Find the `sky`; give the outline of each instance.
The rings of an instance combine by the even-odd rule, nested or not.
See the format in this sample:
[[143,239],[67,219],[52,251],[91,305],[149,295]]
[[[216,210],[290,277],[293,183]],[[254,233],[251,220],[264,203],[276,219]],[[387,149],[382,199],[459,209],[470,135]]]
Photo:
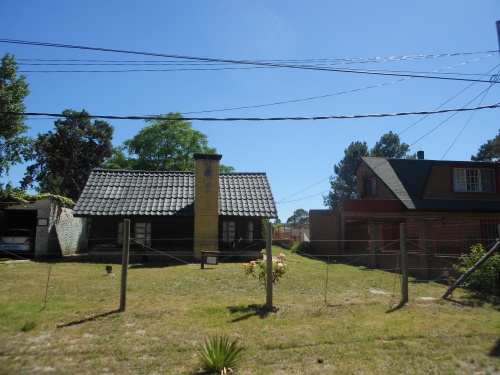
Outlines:
[[[468,109],[498,104],[500,87],[495,81],[500,69],[499,44],[495,22],[500,20],[499,0],[343,1],[244,0],[178,1],[85,0],[79,1],[2,0],[0,7],[0,55],[13,54],[19,64],[19,73],[25,75],[31,92],[25,100],[26,113],[62,113],[65,109],[84,110],[93,115],[146,116],[178,112],[191,121],[193,128],[207,135],[210,146],[223,155],[221,163],[234,167],[236,172],[266,172],[281,220],[285,222],[298,209],[326,209],[322,199],[330,189],[329,179],[351,142],[364,141],[371,149],[384,133],[392,131],[410,146],[411,154],[423,149],[427,160],[470,160],[481,145],[498,135],[500,108],[439,113],[376,117],[363,115],[432,112],[447,109]],[[106,120],[115,128],[113,143],[117,147],[147,124],[138,120]],[[26,122],[31,137],[53,130],[55,118],[31,115]],[[26,169],[27,164],[14,166],[0,182],[18,185]],[[224,121],[228,118],[256,118],[261,120]],[[90,47],[91,48],[63,48],[50,45]],[[201,118],[217,118],[222,120],[205,121]]]

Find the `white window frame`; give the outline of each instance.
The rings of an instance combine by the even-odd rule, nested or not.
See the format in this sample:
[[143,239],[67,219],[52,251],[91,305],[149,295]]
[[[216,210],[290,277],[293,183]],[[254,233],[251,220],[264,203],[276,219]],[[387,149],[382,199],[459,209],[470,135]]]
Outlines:
[[496,191],[495,180],[495,174],[493,169],[471,168],[453,168],[453,186],[454,192],[487,192],[492,193]]
[[222,224],[222,241],[227,243],[231,243],[234,242],[236,231],[236,223],[232,221],[224,221]]
[[250,242],[254,241],[253,240],[253,230],[254,226],[252,225],[255,224],[251,221],[249,222],[248,223],[248,231],[247,240]]
[[151,223],[145,222],[143,223],[135,223],[134,240],[135,238],[136,243],[143,245],[150,246],[151,244]]

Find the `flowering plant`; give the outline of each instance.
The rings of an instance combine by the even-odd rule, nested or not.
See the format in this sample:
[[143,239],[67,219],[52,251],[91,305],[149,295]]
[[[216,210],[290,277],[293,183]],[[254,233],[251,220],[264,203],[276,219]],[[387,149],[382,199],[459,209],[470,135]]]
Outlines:
[[[266,286],[267,276],[267,261],[259,259],[259,260],[248,263],[244,263],[245,274],[248,276],[258,277],[260,284]],[[289,269],[286,263],[286,258],[284,253],[280,253],[277,260],[272,259],[272,281],[274,285]]]

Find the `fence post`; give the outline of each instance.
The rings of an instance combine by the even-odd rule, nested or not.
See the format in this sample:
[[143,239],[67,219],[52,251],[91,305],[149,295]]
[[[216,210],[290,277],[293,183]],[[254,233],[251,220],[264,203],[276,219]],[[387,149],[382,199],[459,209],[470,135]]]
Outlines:
[[272,265],[273,267],[272,258],[272,224],[269,220],[266,224],[266,257],[267,255],[266,264],[266,309],[271,310],[273,306],[272,298],[273,296],[273,272]]
[[130,236],[130,220],[125,218],[123,228],[123,244],[122,261],[121,284],[120,306],[119,311],[124,313],[126,306],[126,299],[127,279],[127,275],[129,260]]
[[406,223],[400,223],[400,240],[401,256],[402,278],[401,290],[402,294],[402,299],[400,305],[403,305],[407,303],[409,299],[408,294],[408,261],[407,246]]

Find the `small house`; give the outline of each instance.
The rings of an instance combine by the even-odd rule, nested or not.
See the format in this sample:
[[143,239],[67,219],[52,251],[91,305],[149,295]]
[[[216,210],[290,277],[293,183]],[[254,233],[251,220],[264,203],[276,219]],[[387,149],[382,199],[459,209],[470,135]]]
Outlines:
[[93,170],[74,209],[74,216],[89,219],[89,248],[90,252],[101,251],[113,251],[122,247],[124,219],[130,219],[132,248],[152,254],[173,254],[179,256],[189,256],[199,260],[203,251],[218,251],[236,257],[255,256],[262,248],[262,220],[277,218],[277,212],[272,192],[265,173],[220,173],[220,163],[222,156],[218,154],[195,154],[195,172],[119,170],[99,169]]

